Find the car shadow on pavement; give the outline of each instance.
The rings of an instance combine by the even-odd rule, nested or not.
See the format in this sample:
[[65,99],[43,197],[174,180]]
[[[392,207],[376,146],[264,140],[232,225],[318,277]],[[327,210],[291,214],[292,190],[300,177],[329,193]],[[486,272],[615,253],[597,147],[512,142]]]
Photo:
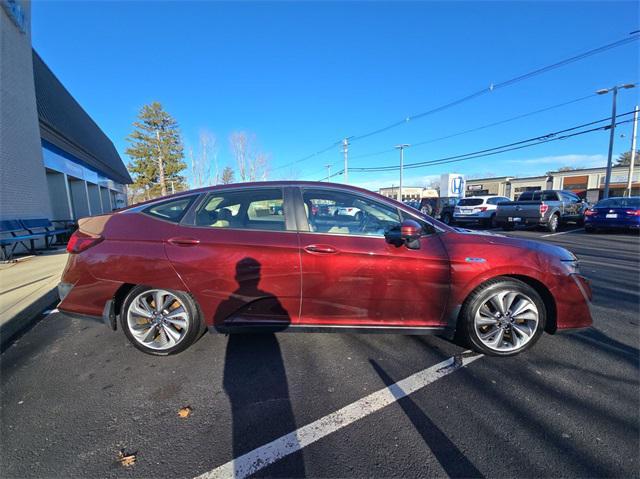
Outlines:
[[631,346],[629,346],[606,335],[595,328],[590,328],[583,331],[568,333],[562,336],[568,339],[579,342],[588,347],[595,347],[607,354],[614,356],[616,359],[624,361],[636,368],[640,368],[640,350]]
[[[248,334],[237,333],[229,335],[226,350],[223,377],[223,387],[230,401],[232,417],[232,439],[233,457],[236,458],[297,429],[290,397],[284,362],[276,335],[272,333]],[[230,306],[239,310],[249,306],[252,302],[266,300],[270,305],[271,311],[278,311],[278,320],[283,328],[290,319],[288,313],[273,294],[258,289],[260,278],[261,264],[253,258],[245,258],[238,262],[236,279],[239,286],[228,299],[221,304],[219,310],[227,312]],[[278,462],[287,467],[265,468],[253,476],[267,474],[271,477],[305,477],[304,459],[302,454],[293,454]]]
[[[483,477],[482,473],[472,463],[445,434],[409,396],[401,397],[397,402],[431,451],[449,477],[454,478],[474,478]],[[385,384],[389,386],[397,382],[392,379],[376,361],[370,359],[370,363]]]

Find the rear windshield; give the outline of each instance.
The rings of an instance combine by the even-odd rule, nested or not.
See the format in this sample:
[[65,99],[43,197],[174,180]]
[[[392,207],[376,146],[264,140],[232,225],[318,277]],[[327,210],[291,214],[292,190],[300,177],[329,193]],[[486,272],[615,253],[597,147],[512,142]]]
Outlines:
[[478,198],[464,198],[466,199],[461,199],[458,204],[458,206],[474,206],[483,204],[484,199]]
[[636,197],[628,198],[617,197],[615,198],[610,198],[599,201],[596,205],[596,207],[606,207],[613,208],[611,207],[628,208],[640,208],[640,198]]
[[554,201],[558,199],[557,193],[552,191],[536,191],[532,192],[526,192],[522,193],[518,199],[520,201],[526,201],[531,200],[538,201],[542,200],[543,201]]

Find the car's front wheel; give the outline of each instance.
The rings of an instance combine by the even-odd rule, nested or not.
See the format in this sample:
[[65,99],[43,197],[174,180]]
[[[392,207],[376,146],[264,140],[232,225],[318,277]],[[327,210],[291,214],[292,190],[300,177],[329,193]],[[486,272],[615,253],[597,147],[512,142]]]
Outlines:
[[475,290],[465,301],[461,314],[459,327],[463,339],[478,352],[496,356],[512,356],[529,348],[539,339],[543,332],[546,318],[546,310],[544,302],[536,290],[524,282],[510,278],[497,278],[486,283]]
[[173,354],[183,351],[197,340],[202,334],[204,330],[204,325],[196,303],[190,295],[185,292],[141,286],[134,287],[124,301],[120,317],[121,326],[127,337],[135,347],[146,353],[154,355],[166,355]]

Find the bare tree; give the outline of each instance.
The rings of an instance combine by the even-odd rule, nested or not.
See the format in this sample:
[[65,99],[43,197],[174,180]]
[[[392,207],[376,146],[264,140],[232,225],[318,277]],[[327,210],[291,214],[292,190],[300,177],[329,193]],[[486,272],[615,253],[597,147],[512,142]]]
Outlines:
[[226,166],[223,170],[221,179],[221,183],[224,184],[229,184],[234,182],[234,171],[230,166]]
[[218,152],[216,136],[210,132],[204,130],[199,133],[199,142],[197,155],[194,156],[192,147],[189,152],[192,170],[193,186],[197,188],[219,183],[219,176],[217,156]]
[[229,138],[231,149],[237,164],[239,177],[240,181],[247,181],[266,180],[268,176],[269,155],[263,152],[258,150],[255,134],[243,132],[233,132]]

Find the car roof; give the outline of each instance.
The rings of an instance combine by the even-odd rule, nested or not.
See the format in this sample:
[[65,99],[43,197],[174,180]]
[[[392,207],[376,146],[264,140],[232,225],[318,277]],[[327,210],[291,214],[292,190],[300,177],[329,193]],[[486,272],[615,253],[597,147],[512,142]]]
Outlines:
[[499,197],[502,198],[502,197],[506,198],[507,197],[503,195],[499,195],[495,194],[497,195],[482,195],[468,196],[460,199],[487,199]]

